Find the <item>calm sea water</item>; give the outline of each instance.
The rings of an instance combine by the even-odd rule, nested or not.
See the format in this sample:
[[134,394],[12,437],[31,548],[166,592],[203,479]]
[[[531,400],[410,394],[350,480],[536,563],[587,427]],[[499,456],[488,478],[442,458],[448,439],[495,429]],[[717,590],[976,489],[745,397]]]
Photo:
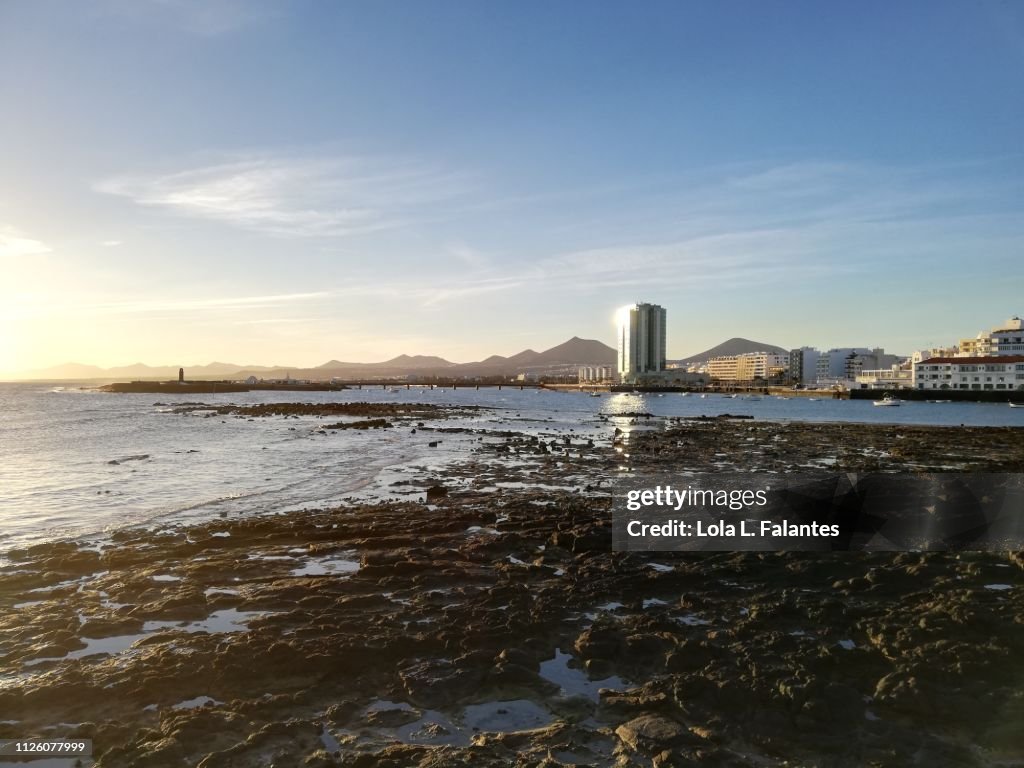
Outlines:
[[[218,395],[113,395],[62,384],[0,384],[0,550],[61,536],[79,535],[144,521],[156,524],[213,518],[223,514],[287,511],[330,504],[348,496],[381,494],[398,478],[426,470],[443,474],[445,464],[470,456],[476,437],[422,432],[412,435],[406,429],[340,432],[327,438],[316,433],[317,419],[244,419],[173,415],[170,407],[180,402],[229,403],[348,401],[438,403],[488,406],[477,418],[444,424],[524,430],[545,433],[574,428],[576,432],[609,438],[615,423],[600,420],[599,415],[644,411],[660,416],[749,414],[761,419],[981,426],[1024,425],[1024,409],[1010,409],[1006,405],[905,403],[899,408],[875,408],[871,402],[767,398],[757,401],[696,396],[616,394],[593,398],[583,393],[509,389],[401,390],[364,389],[332,393],[260,392]],[[428,441],[443,439],[439,448],[428,448]]]

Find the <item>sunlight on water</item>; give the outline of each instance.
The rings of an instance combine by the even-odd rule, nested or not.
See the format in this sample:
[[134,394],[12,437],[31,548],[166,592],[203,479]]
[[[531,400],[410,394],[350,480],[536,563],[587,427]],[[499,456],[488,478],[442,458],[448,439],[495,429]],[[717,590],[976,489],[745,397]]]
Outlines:
[[609,439],[614,429],[662,428],[663,420],[648,417],[730,413],[777,420],[848,421],[978,426],[1024,424],[1024,410],[991,404],[950,404],[906,403],[899,409],[874,409],[870,401],[809,401],[804,398],[754,400],[618,393],[591,399],[586,393],[504,389],[385,390],[372,388],[330,393],[260,392],[220,395],[116,395],[83,390],[66,382],[58,384],[0,384],[0,550],[57,536],[86,533],[147,521],[187,522],[240,514],[287,511],[335,504],[354,493],[370,494],[424,465],[440,472],[447,462],[470,457],[476,438],[471,435],[445,434],[436,448],[437,433],[400,428],[385,431],[348,431],[325,437],[316,418],[247,420],[228,416],[172,413],[176,403],[199,400],[212,404],[276,402],[417,402],[487,406],[476,419],[451,419],[443,425],[543,433],[572,426],[577,434]]

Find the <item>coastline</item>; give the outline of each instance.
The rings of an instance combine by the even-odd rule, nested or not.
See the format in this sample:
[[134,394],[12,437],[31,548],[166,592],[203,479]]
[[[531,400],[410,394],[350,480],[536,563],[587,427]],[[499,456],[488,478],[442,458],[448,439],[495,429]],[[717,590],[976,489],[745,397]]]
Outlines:
[[[428,470],[401,486],[416,501],[373,504],[354,502],[334,509],[222,519],[191,526],[120,530],[99,548],[58,541],[18,551],[0,572],[2,674],[0,710],[19,713],[18,722],[0,724],[0,737],[69,736],[93,739],[100,766],[255,766],[277,761],[308,765],[505,765],[518,754],[530,764],[563,765],[780,765],[795,758],[808,765],[901,765],[922,754],[933,764],[992,765],[1024,755],[1024,745],[1012,725],[1024,712],[1020,684],[1004,663],[1024,652],[1024,557],[1019,553],[812,554],[808,553],[631,554],[611,552],[607,480],[624,461],[635,472],[678,464],[719,469],[723,451],[755,471],[805,465],[832,448],[842,471],[886,471],[930,466],[945,428],[784,423],[712,418],[676,421],[663,431],[622,432],[613,444],[570,436],[555,441],[512,430],[493,430],[474,456],[442,475]],[[965,428],[956,432],[960,470],[1022,471],[1024,447],[1019,428]]]

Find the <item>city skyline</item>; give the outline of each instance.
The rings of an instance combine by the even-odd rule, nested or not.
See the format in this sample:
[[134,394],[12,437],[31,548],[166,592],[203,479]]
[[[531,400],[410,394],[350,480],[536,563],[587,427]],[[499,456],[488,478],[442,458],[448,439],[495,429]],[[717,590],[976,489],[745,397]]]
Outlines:
[[873,345],[902,353],[949,343],[1020,312],[1024,228],[1024,157],[1019,138],[1024,102],[1014,98],[1024,57],[1024,8],[998,2],[767,6],[749,1],[709,5],[653,2],[641,8],[452,3],[429,5],[104,0],[76,8],[49,0],[0,6],[0,101],[13,118],[0,122],[0,327],[0,378],[72,361],[107,366],[224,360],[314,367],[332,358],[370,362],[418,352],[461,362],[552,346],[575,334],[614,345],[616,307],[637,297],[668,308],[668,358],[680,359],[732,337],[755,337],[786,348]]

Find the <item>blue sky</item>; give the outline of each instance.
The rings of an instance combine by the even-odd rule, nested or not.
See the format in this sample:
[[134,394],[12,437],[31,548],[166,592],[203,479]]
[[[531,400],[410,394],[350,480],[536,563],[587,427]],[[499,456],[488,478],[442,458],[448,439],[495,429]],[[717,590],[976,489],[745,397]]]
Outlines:
[[668,308],[670,356],[686,356],[737,334],[785,346],[883,346],[897,352],[954,341],[1024,311],[1024,5],[1011,2],[644,2],[244,2],[240,0],[100,0],[90,3],[9,0],[0,3],[0,318],[0,375],[71,360],[101,364],[230,362],[311,365],[330,359],[380,360],[402,352],[439,354],[458,361],[551,346],[573,335],[611,340],[614,309],[633,300],[657,301]]

